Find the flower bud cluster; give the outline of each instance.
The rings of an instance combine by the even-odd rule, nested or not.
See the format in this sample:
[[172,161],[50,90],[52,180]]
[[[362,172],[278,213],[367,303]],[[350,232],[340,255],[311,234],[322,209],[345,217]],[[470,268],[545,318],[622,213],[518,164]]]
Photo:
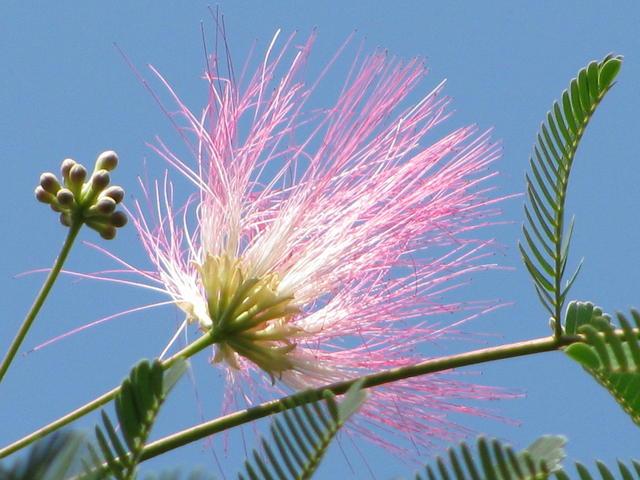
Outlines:
[[65,159],[61,165],[61,182],[54,173],[46,172],[41,175],[39,184],[35,190],[35,196],[39,201],[50,205],[53,210],[60,213],[60,220],[62,224],[68,227],[78,223],[84,223],[96,231],[105,239],[114,239],[117,229],[127,224],[127,215],[122,211],[116,209],[117,205],[124,199],[124,190],[118,186],[110,186],[110,177],[109,172],[115,169],[118,163],[118,155],[112,151],[106,151],[98,155],[93,172],[90,177],[85,167],[71,159]]

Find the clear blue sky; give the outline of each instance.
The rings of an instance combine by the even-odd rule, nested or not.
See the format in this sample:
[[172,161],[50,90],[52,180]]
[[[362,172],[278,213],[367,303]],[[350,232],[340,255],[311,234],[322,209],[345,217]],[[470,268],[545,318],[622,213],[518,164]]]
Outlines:
[[[525,9],[511,2],[293,2],[222,1],[232,50],[239,62],[255,38],[263,46],[278,28],[306,33],[316,26],[320,35],[313,58],[326,60],[354,29],[370,50],[380,46],[402,57],[425,56],[431,69],[425,89],[447,77],[446,93],[454,97],[455,116],[449,122],[451,128],[473,122],[494,129],[504,146],[499,183],[501,193],[520,192],[535,132],[548,107],[580,67],[613,51],[626,56],[618,83],[598,111],[579,149],[570,189],[569,208],[577,217],[573,264],[585,257],[583,272],[574,289],[573,298],[591,300],[611,311],[640,305],[639,231],[637,209],[640,201],[638,155],[640,91],[640,8],[635,1],[617,2],[612,10],[603,10],[601,2],[529,2]],[[65,233],[48,209],[34,201],[32,191],[42,170],[57,170],[60,160],[69,156],[89,165],[100,150],[114,148],[123,161],[115,176],[131,196],[139,193],[135,180],[146,158],[153,174],[165,167],[144,144],[158,134],[178,144],[166,120],[112,45],[116,41],[139,67],[154,63],[194,107],[201,97],[203,57],[200,23],[213,30],[205,2],[120,2],[56,2],[4,1],[0,6],[0,161],[4,168],[1,251],[0,348],[5,350],[43,278],[36,276],[14,280],[15,273],[51,265]],[[32,355],[18,357],[0,390],[0,444],[8,443],[116,385],[140,356],[152,357],[159,352],[181,314],[170,308],[150,314],[132,315],[67,340]],[[520,426],[488,420],[459,419],[478,431],[508,440],[521,448],[544,432],[568,435],[570,458],[583,460],[637,457],[640,432],[600,386],[558,353],[484,366],[477,381],[525,392],[525,398],[490,405],[497,413],[520,422]],[[476,277],[464,295],[471,298],[498,298],[515,304],[467,325],[470,332],[490,334],[476,338],[469,348],[547,335],[547,321],[515,249],[522,216],[521,200],[504,203],[504,217],[514,222],[491,233],[506,247],[498,262],[514,269]],[[25,343],[25,349],[83,323],[153,299],[136,290],[62,278]],[[155,432],[156,437],[199,421],[193,390],[185,380],[170,401]],[[167,467],[199,465],[216,473],[210,450],[198,443],[144,465],[155,472]],[[206,419],[216,415],[220,381],[214,371],[199,361],[196,370],[198,392]],[[413,472],[414,467],[375,449],[363,448],[366,461],[384,478]],[[80,245],[72,254],[69,269],[87,271],[109,267],[110,263],[93,251]],[[124,257],[143,264],[145,259],[131,228],[109,246]],[[214,441],[228,477],[237,470],[243,450],[241,437],[231,437],[229,456],[224,458],[221,438]],[[340,448],[334,444],[318,478],[350,470]],[[352,447],[344,441],[344,450],[363,479],[369,476]],[[79,423],[85,429],[94,423],[95,415]],[[84,231],[81,239],[95,241],[94,232]],[[254,443],[250,428],[244,437],[250,448]]]

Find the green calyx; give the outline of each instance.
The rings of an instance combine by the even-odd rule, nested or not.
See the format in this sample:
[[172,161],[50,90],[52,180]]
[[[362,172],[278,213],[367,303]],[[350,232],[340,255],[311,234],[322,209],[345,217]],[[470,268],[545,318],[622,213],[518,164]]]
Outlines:
[[49,204],[54,211],[60,213],[60,222],[67,227],[83,223],[95,230],[105,239],[113,239],[116,235],[116,229],[123,227],[127,222],[127,217],[125,213],[116,209],[118,204],[124,199],[124,190],[118,186],[110,186],[110,177],[109,172],[116,168],[118,161],[118,155],[112,151],[105,151],[98,156],[92,173],[90,177],[85,167],[71,159],[65,159],[61,165],[61,171],[62,181],[59,181],[55,174],[48,172],[41,174],[39,185],[35,189],[36,199],[43,203]]
[[209,255],[199,268],[200,275],[207,299],[208,317],[198,319],[202,330],[214,330],[218,339],[214,362],[224,362],[233,368],[239,368],[238,355],[249,360],[273,377],[293,368],[294,364],[289,353],[295,349],[293,338],[301,332],[290,320],[301,311],[294,303],[293,295],[285,295],[278,292],[279,278],[273,273],[258,277],[249,276],[242,260],[225,255],[221,256]]

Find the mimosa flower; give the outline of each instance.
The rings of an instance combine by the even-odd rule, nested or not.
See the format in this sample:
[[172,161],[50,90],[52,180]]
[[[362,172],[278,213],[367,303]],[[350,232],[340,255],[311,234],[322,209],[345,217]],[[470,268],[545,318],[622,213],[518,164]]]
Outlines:
[[[490,217],[496,214],[487,181],[496,174],[487,168],[499,157],[499,148],[474,127],[460,128],[427,143],[433,129],[446,119],[448,99],[442,96],[443,83],[413,103],[412,96],[427,72],[422,60],[403,62],[380,51],[355,61],[332,106],[304,110],[326,68],[309,86],[302,77],[314,37],[294,49],[292,35],[278,51],[277,34],[252,74],[249,60],[238,78],[229,62],[226,75],[217,57],[210,58],[205,78],[209,98],[201,111],[191,111],[155,69],[179,109],[169,113],[194,156],[185,160],[159,139],[152,148],[195,185],[197,192],[185,206],[174,206],[172,185],[168,179],[144,190],[153,214],[137,203],[131,216],[154,269],[137,269],[123,262],[129,272],[140,275],[157,290],[164,291],[186,316],[181,330],[192,324],[201,332],[216,332],[211,362],[223,370],[228,383],[226,409],[233,408],[234,397],[250,403],[260,401],[260,391],[310,388],[384,369],[412,364],[438,352],[430,347],[463,320],[492,308],[490,304],[446,301],[449,291],[464,284],[470,273],[489,268],[484,247],[490,242],[471,237],[474,231],[491,223]],[[387,434],[379,435],[381,429],[410,437],[415,445],[430,446],[435,439],[452,439],[467,431],[446,419],[449,413],[483,414],[481,409],[464,405],[464,400],[496,399],[504,395],[497,390],[453,381],[450,374],[424,376],[373,389],[366,406],[351,427],[373,440],[394,448]],[[452,324],[450,312],[463,312]]]

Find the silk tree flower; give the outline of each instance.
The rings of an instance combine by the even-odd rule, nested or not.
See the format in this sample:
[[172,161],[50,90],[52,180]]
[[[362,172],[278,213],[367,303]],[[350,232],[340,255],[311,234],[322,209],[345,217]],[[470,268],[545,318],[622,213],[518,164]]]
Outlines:
[[[473,126],[457,129],[427,144],[425,138],[448,117],[448,99],[442,95],[443,83],[413,103],[411,99],[427,71],[420,59],[403,62],[383,52],[356,56],[332,106],[321,108],[306,106],[334,59],[310,84],[304,80],[314,35],[303,46],[294,46],[293,34],[278,48],[278,32],[252,74],[249,59],[238,78],[232,64],[211,56],[204,77],[209,97],[201,111],[189,110],[169,83],[152,67],[178,108],[168,112],[194,158],[185,159],[159,139],[152,148],[197,188],[185,205],[174,202],[174,186],[168,179],[143,186],[150,210],[138,201],[130,214],[154,269],[138,269],[123,261],[128,273],[139,274],[150,288],[165,292],[186,316],[179,332],[193,325],[201,332],[217,332],[210,363],[222,369],[226,381],[224,409],[257,402],[270,393],[315,387],[382,369],[405,366],[439,353],[433,346],[461,321],[492,308],[492,304],[447,301],[448,292],[466,283],[469,274],[492,267],[487,261],[486,242],[472,237],[476,230],[491,224],[496,211],[488,182],[495,174],[488,168],[499,156],[499,147]],[[448,373],[411,379],[373,389],[366,406],[349,428],[388,448],[398,448],[388,431],[406,436],[417,446],[430,446],[437,440],[453,440],[468,431],[447,418],[452,413],[486,414],[483,409],[464,405],[464,400],[489,400],[509,396],[496,389],[463,383]]]

